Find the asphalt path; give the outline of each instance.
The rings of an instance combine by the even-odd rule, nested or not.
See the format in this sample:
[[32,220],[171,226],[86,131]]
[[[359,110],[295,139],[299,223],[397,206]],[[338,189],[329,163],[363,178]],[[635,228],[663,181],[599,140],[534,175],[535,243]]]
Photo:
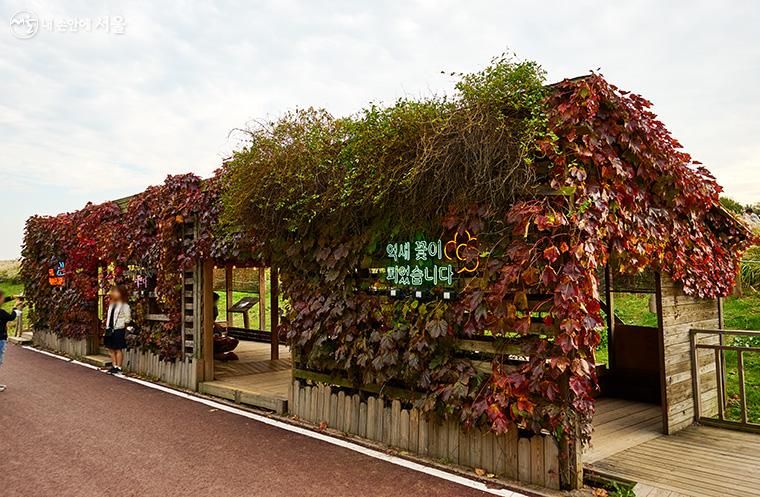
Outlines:
[[124,496],[313,496],[318,497],[401,496],[483,496],[487,493],[251,419],[9,344],[0,374],[0,382],[9,386],[0,396],[0,495],[4,497],[65,496],[119,497]]

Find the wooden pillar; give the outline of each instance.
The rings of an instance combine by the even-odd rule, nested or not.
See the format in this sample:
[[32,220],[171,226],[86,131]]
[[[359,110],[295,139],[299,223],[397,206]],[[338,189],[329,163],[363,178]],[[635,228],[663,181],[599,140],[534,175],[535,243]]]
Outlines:
[[259,289],[259,329],[263,332],[266,328],[266,282],[265,267],[261,267],[258,269]]
[[[17,316],[16,321],[15,336],[17,337],[21,337],[23,332],[23,313],[19,313]],[[100,334],[98,333],[97,332],[96,336]],[[97,352],[97,348],[95,349]],[[96,346],[97,347],[97,343]]]
[[[698,404],[704,416],[713,416],[719,408],[719,393],[716,375],[716,368],[722,368],[719,354],[702,350],[692,355],[690,350],[693,345],[690,330],[695,328],[716,329],[719,325],[719,307],[715,299],[701,299],[685,295],[680,283],[674,282],[666,273],[658,276],[658,322],[661,333],[660,341],[662,366],[663,404],[663,428],[667,434],[671,434],[693,424]],[[719,340],[717,336],[700,337],[700,343],[718,344]],[[699,391],[695,387],[695,378],[699,378]]]
[[271,314],[271,331],[270,335],[271,339],[271,359],[275,360],[279,358],[279,338],[278,334],[279,316],[279,285],[278,270],[274,265],[270,269],[270,292],[271,302],[270,306]]
[[[583,487],[583,470],[582,459],[583,447],[581,441],[580,427],[575,419],[571,419],[569,427],[558,441],[559,445],[559,473],[560,487],[564,490],[574,490]],[[570,399],[570,388],[569,383],[570,375],[570,371],[568,368],[559,379],[560,399]],[[569,405],[565,405],[562,409],[570,409]],[[516,425],[509,429],[517,430]]]
[[[725,354],[725,350],[721,348],[720,353],[720,365],[722,369],[721,380],[721,387],[720,392],[726,392],[726,386],[727,370]],[[724,329],[724,303],[722,297],[718,297],[717,300],[718,326],[719,329]],[[718,335],[719,345],[723,346],[726,345],[724,334]]]
[[607,306],[607,323],[608,345],[608,369],[613,370],[615,366],[614,362],[615,352],[614,345],[615,323],[615,310],[613,284],[614,285],[612,271],[609,262],[605,266],[605,295]]
[[214,276],[213,272],[214,266],[213,261],[209,260],[204,260],[202,267],[202,327],[203,375],[204,381],[213,381],[214,377],[213,336],[214,319],[213,314],[213,280]]
[[231,265],[225,265],[225,299],[226,303],[225,308],[225,317],[227,324],[228,328],[233,326],[233,313],[229,312],[229,308],[233,305],[233,289],[232,285],[233,279],[233,269]]
[[573,490],[583,488],[583,473],[581,436],[579,427],[573,421],[573,429],[564,434],[559,446],[560,453],[559,458],[560,476],[559,474],[560,486],[563,490]]
[[[668,397],[665,355],[665,333],[663,315],[663,279],[662,275],[659,271],[655,273],[655,292],[658,334],[658,345],[659,363],[661,410],[662,420],[661,431],[667,434],[669,422]],[[666,284],[670,285],[671,280],[666,277]],[[672,289],[668,287],[669,293],[672,293]]]

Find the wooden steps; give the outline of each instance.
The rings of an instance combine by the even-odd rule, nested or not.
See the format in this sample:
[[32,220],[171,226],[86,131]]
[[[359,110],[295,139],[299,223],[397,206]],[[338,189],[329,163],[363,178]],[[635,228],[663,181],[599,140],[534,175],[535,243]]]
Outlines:
[[237,382],[221,380],[200,383],[199,388],[200,393],[222,398],[238,403],[270,410],[282,415],[287,412],[287,403],[288,399],[287,390],[290,377],[290,371],[277,372],[286,374],[275,382],[284,387],[284,392],[276,392],[264,385],[257,387],[257,383],[264,382],[266,374],[261,374],[239,377]]
[[90,355],[84,356],[81,360],[86,363],[102,368],[112,366],[112,361],[107,355],[99,354]]
[[33,341],[33,332],[22,332],[21,336],[18,337],[14,336],[9,336],[8,341],[11,343],[18,345],[32,345]]

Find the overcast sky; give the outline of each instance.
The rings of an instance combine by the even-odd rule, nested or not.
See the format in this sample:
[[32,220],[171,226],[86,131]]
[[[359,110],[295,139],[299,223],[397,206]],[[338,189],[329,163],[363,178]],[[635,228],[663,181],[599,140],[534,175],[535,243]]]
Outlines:
[[[705,163],[731,196],[742,202],[760,202],[760,2],[662,2],[610,1],[590,2],[368,1],[122,2],[57,2],[0,0],[0,253],[0,259],[19,257],[24,221],[31,214],[52,214],[131,194],[163,180],[166,174],[192,171],[207,177],[239,143],[230,131],[258,118],[278,115],[297,106],[323,106],[338,116],[355,112],[370,101],[391,102],[398,97],[450,92],[454,81],[440,71],[473,71],[485,66],[492,57],[509,50],[543,65],[551,82],[598,69],[613,83],[653,100],[658,115],[694,158]],[[37,19],[36,35],[24,40],[29,23],[11,25],[11,19]],[[68,23],[77,23],[77,32],[71,32]]]

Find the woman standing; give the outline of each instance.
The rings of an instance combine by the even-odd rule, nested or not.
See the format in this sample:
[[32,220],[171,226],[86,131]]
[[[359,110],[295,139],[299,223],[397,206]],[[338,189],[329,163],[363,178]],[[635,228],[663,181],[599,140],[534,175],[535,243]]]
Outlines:
[[123,361],[123,350],[127,347],[126,340],[126,328],[128,323],[131,322],[131,311],[128,301],[128,294],[126,288],[120,284],[111,289],[109,293],[110,301],[107,314],[106,323],[106,330],[104,340],[104,345],[109,351],[112,362],[112,366],[107,372],[111,374],[121,373],[121,369]]

